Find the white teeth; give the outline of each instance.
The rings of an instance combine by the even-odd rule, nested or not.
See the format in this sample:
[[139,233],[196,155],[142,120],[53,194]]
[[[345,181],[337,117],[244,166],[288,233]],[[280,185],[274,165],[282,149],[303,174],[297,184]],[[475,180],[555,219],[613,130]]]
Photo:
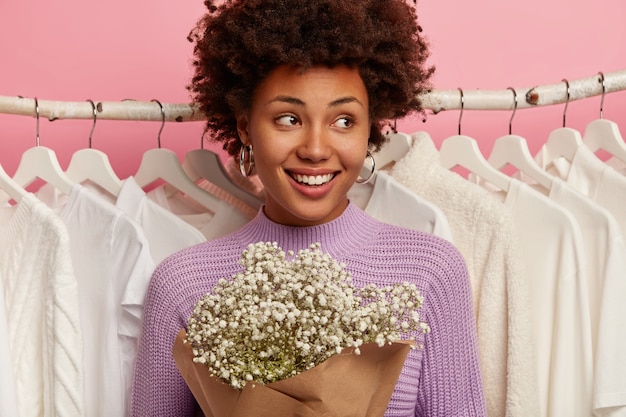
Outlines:
[[296,174],[295,173],[294,177],[299,183],[303,183],[309,185],[321,185],[329,182],[334,176],[331,174],[312,176]]

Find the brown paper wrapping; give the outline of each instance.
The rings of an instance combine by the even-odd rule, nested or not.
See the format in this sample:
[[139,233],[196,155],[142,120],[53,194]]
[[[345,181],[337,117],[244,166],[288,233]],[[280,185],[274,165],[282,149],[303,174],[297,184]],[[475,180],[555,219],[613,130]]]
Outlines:
[[193,362],[193,353],[191,347],[185,343],[186,333],[184,329],[178,333],[173,349],[174,359],[180,372],[206,417],[273,417],[280,416],[309,417],[331,416],[350,417],[383,417],[412,342],[403,341],[380,347],[373,343],[368,343],[360,347],[361,355],[353,355],[353,349],[346,349],[340,354],[331,357],[321,364],[309,370],[290,378],[265,385],[250,382],[241,390],[234,389],[211,375],[205,365]]

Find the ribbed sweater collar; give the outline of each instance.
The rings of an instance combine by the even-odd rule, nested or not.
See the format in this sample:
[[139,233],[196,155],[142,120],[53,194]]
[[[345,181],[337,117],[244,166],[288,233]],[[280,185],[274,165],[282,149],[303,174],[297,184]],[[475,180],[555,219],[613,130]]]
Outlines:
[[275,242],[286,251],[291,250],[295,252],[317,242],[321,243],[323,251],[337,257],[342,257],[347,254],[357,252],[367,245],[374,241],[378,231],[379,223],[364,212],[355,204],[351,202],[338,218],[330,222],[316,226],[304,227],[287,226],[276,223],[267,218],[261,208],[256,217],[237,233],[243,244],[254,243],[261,241]]

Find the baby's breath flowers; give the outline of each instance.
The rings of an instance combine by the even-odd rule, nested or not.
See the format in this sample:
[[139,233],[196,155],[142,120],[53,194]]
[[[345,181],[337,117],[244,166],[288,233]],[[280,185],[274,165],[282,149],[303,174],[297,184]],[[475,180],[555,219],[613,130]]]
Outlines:
[[291,251],[287,254],[275,243],[260,242],[249,246],[243,252],[239,261],[245,268],[245,272],[234,275],[231,280],[221,279],[210,294],[206,295],[197,303],[188,323],[186,342],[191,345],[195,361],[207,366],[211,374],[237,389],[242,389],[249,380],[265,384],[288,378],[312,368],[348,347],[353,347],[358,355],[361,344],[375,342],[380,346],[398,340],[411,333],[430,331],[428,325],[420,320],[418,309],[422,304],[423,298],[414,284],[406,283],[379,288],[373,283],[357,289],[352,283],[350,273],[328,254],[323,253],[318,242],[294,255]]

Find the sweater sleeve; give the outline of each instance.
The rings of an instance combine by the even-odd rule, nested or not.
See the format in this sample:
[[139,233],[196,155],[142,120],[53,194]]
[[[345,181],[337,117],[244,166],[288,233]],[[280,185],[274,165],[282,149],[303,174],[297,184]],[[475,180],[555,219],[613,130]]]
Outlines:
[[78,286],[72,265],[69,238],[64,225],[59,221],[54,221],[55,231],[55,238],[45,240],[53,249],[45,269],[48,276],[48,295],[50,303],[47,307],[46,324],[48,342],[50,342],[50,361],[51,367],[48,371],[52,373],[52,384],[49,390],[43,390],[53,396],[55,415],[60,417],[84,414],[83,386],[84,382],[83,365],[83,337],[81,328]]
[[181,328],[187,327],[182,312],[186,290],[183,287],[184,277],[167,259],[157,267],[151,279],[145,301],[142,331],[135,368],[131,404],[131,416],[136,417],[185,417],[194,415],[195,400],[178,370],[173,359],[172,350],[176,335]]
[[471,288],[464,260],[458,251],[451,248],[445,257],[440,257],[438,261],[433,263],[431,271],[437,276],[432,281],[425,295],[424,306],[426,314],[425,319],[432,330],[425,338],[423,365],[416,409],[416,416],[441,417],[447,416],[482,417],[487,416],[479,360],[476,329],[473,308]]

